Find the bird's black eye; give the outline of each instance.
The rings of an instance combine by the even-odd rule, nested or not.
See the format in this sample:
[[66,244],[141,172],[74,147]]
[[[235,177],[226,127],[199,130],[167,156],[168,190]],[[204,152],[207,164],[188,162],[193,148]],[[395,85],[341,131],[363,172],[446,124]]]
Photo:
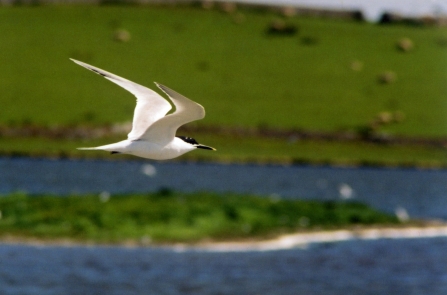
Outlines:
[[182,136],[175,136],[177,137],[183,140],[183,141],[193,145],[198,145],[198,142],[194,139],[190,137]]

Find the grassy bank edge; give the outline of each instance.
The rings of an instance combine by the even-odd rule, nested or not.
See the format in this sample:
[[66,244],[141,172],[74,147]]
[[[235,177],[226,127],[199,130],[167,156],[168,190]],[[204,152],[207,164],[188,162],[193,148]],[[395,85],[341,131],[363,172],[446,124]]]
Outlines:
[[[441,146],[437,147],[413,146],[359,142],[343,142],[308,140],[300,140],[296,142],[272,138],[265,139],[247,138],[230,139],[225,137],[221,138],[211,135],[196,134],[195,138],[203,143],[217,148],[216,152],[198,150],[169,161],[174,162],[199,162],[229,164],[244,164],[303,165],[349,167],[417,168],[422,169],[447,169],[447,149]],[[123,161],[128,160],[145,162],[152,161],[127,155],[111,155],[103,151],[78,151],[75,147],[86,146],[96,146],[107,143],[119,141],[115,138],[96,140],[72,140],[68,139],[50,140],[46,138],[0,138],[0,157],[22,157],[60,159],[71,159],[75,160],[92,159]]]

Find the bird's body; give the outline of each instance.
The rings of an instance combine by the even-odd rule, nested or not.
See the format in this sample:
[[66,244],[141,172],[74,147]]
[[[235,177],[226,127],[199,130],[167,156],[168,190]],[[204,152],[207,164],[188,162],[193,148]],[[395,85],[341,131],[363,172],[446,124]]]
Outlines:
[[84,150],[103,150],[108,151],[112,153],[120,153],[129,154],[140,157],[145,158],[157,160],[165,160],[174,158],[182,155],[197,148],[196,146],[190,144],[185,142],[181,139],[175,136],[172,141],[164,145],[162,145],[145,140],[124,140],[119,142],[97,147],[89,148],[78,148]]
[[197,148],[215,150],[214,148],[197,143],[194,139],[187,137],[179,136],[175,136],[177,129],[181,126],[189,122],[201,119],[206,115],[203,107],[163,85],[155,83],[161,90],[166,93],[176,107],[175,112],[167,114],[172,106],[161,96],[150,89],[100,69],[72,59],[76,63],[100,75],[126,89],[137,97],[137,104],[135,109],[132,129],[128,135],[128,139],[115,143],[96,147],[78,148],[82,150],[104,150],[113,153],[122,153],[157,160],[165,160],[174,158],[184,154]]

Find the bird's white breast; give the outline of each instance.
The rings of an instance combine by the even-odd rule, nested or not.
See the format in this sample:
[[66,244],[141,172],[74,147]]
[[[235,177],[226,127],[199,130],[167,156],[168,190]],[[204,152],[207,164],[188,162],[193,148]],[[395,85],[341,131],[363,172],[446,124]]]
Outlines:
[[123,152],[126,153],[141,157],[158,160],[165,160],[174,158],[192,150],[196,149],[192,144],[187,143],[180,139],[175,137],[172,141],[165,145],[162,145],[144,140],[131,141],[130,143]]

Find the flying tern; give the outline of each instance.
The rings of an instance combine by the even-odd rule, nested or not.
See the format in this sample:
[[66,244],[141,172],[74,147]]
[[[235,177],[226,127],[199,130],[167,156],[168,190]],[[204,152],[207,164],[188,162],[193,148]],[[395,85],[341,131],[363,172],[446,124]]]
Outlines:
[[128,135],[127,139],[116,143],[95,147],[89,147],[77,148],[81,150],[103,150],[111,152],[113,154],[119,153],[128,154],[145,158],[157,160],[165,160],[175,158],[197,148],[209,150],[216,150],[212,147],[200,144],[194,139],[190,137],[180,136],[176,136],[176,132],[179,127],[189,122],[202,119],[205,115],[205,111],[203,107],[178,93],[165,86],[155,82],[156,86],[162,90],[169,98],[175,106],[175,111],[169,114],[168,113],[171,109],[171,104],[159,94],[148,88],[98,68],[76,60],[70,59],[74,62],[100,75],[114,83],[122,87],[136,96],[137,101],[132,124],[132,129]]

